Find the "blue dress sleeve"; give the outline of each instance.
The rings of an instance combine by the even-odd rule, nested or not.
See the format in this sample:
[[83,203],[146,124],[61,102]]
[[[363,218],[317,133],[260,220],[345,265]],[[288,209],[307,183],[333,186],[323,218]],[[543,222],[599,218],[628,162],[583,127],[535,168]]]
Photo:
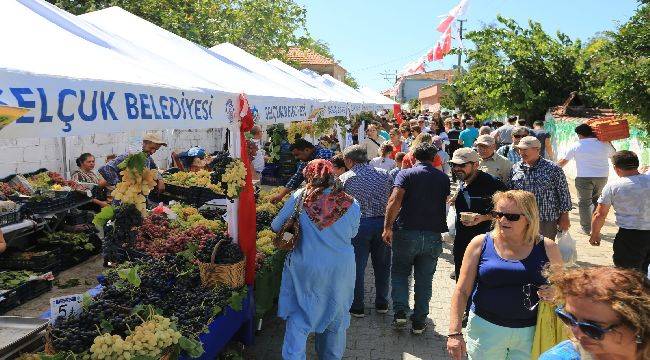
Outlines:
[[558,344],[554,347],[548,350],[542,354],[539,358],[539,360],[581,360],[580,354],[577,350],[574,345],[569,339]]
[[291,195],[285,203],[284,205],[277,215],[273,220],[271,224],[271,227],[274,232],[278,232],[287,220],[292,214],[294,210],[295,206],[297,200],[296,199],[297,193],[302,193],[298,191]]

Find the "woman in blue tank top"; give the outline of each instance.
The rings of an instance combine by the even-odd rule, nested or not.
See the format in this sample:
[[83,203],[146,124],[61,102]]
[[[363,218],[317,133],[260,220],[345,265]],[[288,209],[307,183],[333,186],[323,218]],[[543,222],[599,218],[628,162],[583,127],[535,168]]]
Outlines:
[[[475,237],[466,250],[460,274],[452,300],[450,324],[447,346],[451,358],[460,360],[466,352],[469,359],[511,360],[520,359],[530,359],[537,315],[538,291],[547,283],[541,272],[545,264],[562,265],[562,259],[558,246],[554,242],[539,235],[539,212],[534,194],[519,189],[497,193],[493,196],[495,227],[492,232]],[[466,342],[462,332],[462,317],[471,294],[471,308],[467,327]]]

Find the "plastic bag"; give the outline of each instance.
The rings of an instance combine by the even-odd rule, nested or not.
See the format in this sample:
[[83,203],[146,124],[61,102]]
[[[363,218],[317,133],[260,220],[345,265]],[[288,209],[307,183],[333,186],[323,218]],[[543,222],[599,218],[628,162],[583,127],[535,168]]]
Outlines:
[[576,242],[571,236],[568,231],[559,231],[556,236],[556,241],[558,244],[564,262],[567,265],[575,264],[577,260],[577,255]]
[[447,217],[446,221],[447,221],[449,235],[454,238],[456,234],[455,221],[456,223],[456,213],[455,208],[454,206],[450,206],[447,213]]

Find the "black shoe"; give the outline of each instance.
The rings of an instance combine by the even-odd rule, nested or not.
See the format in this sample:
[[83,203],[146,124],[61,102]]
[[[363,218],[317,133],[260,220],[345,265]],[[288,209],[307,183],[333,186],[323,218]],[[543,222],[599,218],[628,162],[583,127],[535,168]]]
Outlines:
[[365,317],[365,312],[363,308],[361,309],[350,309],[350,311],[349,311],[351,315],[352,316],[356,318],[361,318]]
[[388,304],[379,304],[375,306],[375,309],[376,313],[380,314],[384,314],[388,313]]
[[455,272],[451,272],[449,276],[451,278],[449,279],[456,280],[456,276]]
[[405,311],[399,311],[395,313],[394,318],[392,325],[394,328],[399,329],[405,328],[407,324],[407,320]]
[[415,335],[421,335],[425,330],[427,326],[425,322],[423,321],[413,321],[412,323],[412,327],[411,332]]

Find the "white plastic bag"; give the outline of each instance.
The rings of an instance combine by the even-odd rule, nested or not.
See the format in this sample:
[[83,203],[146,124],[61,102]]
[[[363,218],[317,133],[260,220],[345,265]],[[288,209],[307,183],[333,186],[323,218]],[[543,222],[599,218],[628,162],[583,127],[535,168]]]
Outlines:
[[563,260],[566,265],[570,265],[574,264],[577,260],[577,255],[576,242],[571,236],[568,231],[559,231],[556,236],[556,241],[560,249]]
[[456,214],[455,207],[453,206],[448,206],[447,218],[446,220],[447,222],[449,235],[454,238],[456,234],[455,221],[456,223]]

